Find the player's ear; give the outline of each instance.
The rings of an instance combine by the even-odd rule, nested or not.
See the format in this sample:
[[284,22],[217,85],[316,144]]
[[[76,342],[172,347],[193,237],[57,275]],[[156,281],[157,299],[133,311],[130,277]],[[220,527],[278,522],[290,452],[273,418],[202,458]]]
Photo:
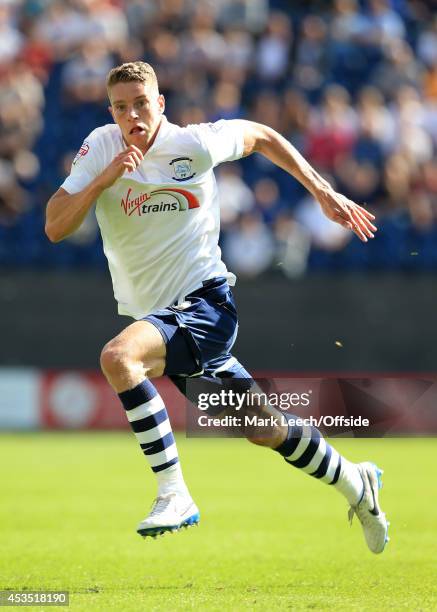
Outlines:
[[108,110],[112,117],[115,122],[115,120],[114,114],[112,106],[108,106]]
[[160,94],[158,98],[159,109],[160,109],[161,114],[164,113],[165,109],[165,99],[164,95]]

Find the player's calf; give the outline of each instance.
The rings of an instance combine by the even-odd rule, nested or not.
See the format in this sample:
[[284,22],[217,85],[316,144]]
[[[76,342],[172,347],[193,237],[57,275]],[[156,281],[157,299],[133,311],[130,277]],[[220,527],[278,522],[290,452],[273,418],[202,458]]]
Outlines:
[[287,436],[287,426],[282,423],[281,414],[276,408],[266,405],[261,406],[252,406],[243,408],[241,418],[241,428],[242,434],[250,443],[260,446],[275,449],[283,443]]

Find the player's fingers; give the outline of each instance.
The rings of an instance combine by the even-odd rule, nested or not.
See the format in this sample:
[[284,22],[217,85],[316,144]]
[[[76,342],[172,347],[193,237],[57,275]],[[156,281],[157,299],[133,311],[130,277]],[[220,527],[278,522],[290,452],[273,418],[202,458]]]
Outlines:
[[354,227],[359,228],[360,231],[372,239],[374,236],[370,229],[367,226],[367,221],[363,220],[359,213],[354,206],[349,205],[347,208],[347,213],[349,218],[354,226]]
[[373,239],[374,235],[371,230],[367,225],[367,220],[362,217],[359,212],[359,211],[354,208],[352,208],[350,212],[352,217],[356,224],[364,234]]
[[355,212],[361,217],[361,219],[363,224],[368,232],[371,232],[373,238],[373,232],[377,232],[377,227],[373,224],[372,224],[368,218],[364,217],[364,215],[359,210]]
[[126,159],[131,159],[135,160],[136,165],[139,165],[143,159],[143,156],[140,150],[132,150],[128,148],[119,153],[114,159],[114,161],[118,162],[122,162]]
[[133,154],[126,154],[126,151],[123,151],[115,157],[112,163],[116,165],[118,167],[125,167],[125,162],[127,161],[130,163],[134,164],[136,168],[138,164],[134,159],[132,155]]
[[127,153],[126,158],[133,162],[136,165],[134,166],[139,166],[142,160],[138,154],[134,151],[129,151],[131,152],[124,152]]
[[[353,204],[353,208],[358,216],[360,217],[365,226],[369,228],[373,231],[377,231],[377,227],[371,222],[370,217],[366,216],[367,211],[359,205]],[[373,214],[372,217],[374,218]]]
[[125,158],[123,159],[129,160],[134,166],[136,168],[140,165],[141,161],[136,153],[132,152],[128,153],[130,154],[125,155]]
[[375,215],[374,215],[368,211],[368,210],[361,206],[357,204],[355,204],[356,208],[358,208],[360,212],[361,213],[368,219],[374,220],[375,219]]
[[347,212],[355,211],[358,215],[363,221],[365,225],[373,231],[377,231],[377,227],[370,222],[375,219],[375,216],[363,207],[350,200],[344,196],[341,196],[341,205],[344,210],[345,208]]
[[350,220],[346,219],[343,213],[342,212],[338,212],[331,217],[330,218],[331,220],[337,223],[343,227],[347,229],[352,230],[354,229],[353,224]]
[[129,160],[130,159],[125,159],[124,161],[123,159],[122,165],[126,171],[127,170],[129,172],[133,172],[136,168],[136,164]]
[[142,151],[137,146],[133,145],[129,145],[129,147],[127,147],[126,151],[130,151],[134,152],[138,155],[141,160],[144,158],[144,155]]
[[363,232],[360,227],[356,224],[354,224],[351,229],[363,242],[368,242],[368,238],[367,237]]
[[344,227],[353,231],[363,242],[367,242],[369,237],[374,238],[373,234],[368,226],[368,220],[362,217],[357,210],[358,205],[356,205],[351,201],[347,200],[347,198],[342,197],[338,203],[338,206],[336,211],[336,215],[333,220],[338,222]]
[[359,225],[352,217],[350,213],[342,209],[341,211],[333,220],[337,222],[341,225],[347,229],[352,230],[363,242],[367,242],[368,240],[366,236],[361,229]]
[[135,148],[131,147],[129,147],[121,153],[123,158],[127,158],[132,160],[135,162],[136,166],[139,166],[143,160],[143,155],[140,150],[136,147]]
[[365,224],[367,228],[368,228],[373,232],[379,231],[377,230],[379,229],[366,218],[362,217]]

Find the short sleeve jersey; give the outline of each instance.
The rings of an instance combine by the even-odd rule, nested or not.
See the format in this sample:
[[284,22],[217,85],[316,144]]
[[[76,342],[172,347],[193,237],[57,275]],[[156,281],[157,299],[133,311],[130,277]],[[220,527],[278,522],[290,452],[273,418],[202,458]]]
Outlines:
[[[156,310],[173,304],[200,286],[203,281],[218,276],[226,277],[232,286],[236,277],[225,268],[218,243],[220,224],[218,193],[213,169],[218,163],[238,159],[243,155],[244,143],[243,130],[239,122],[222,120],[209,124],[190,125],[185,128],[169,123],[164,116],[157,135],[140,166],[134,172],[125,174],[101,194],[96,203],[96,214],[110,271],[119,313],[139,319]],[[93,131],[82,145],[73,163],[71,173],[61,186],[71,195],[82,190],[126,147],[117,124],[109,124]]]

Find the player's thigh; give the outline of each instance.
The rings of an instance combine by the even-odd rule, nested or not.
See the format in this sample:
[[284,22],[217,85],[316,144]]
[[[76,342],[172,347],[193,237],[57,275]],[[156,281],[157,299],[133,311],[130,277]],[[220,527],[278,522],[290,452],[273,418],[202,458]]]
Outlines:
[[160,332],[154,325],[147,321],[136,321],[120,332],[117,336],[107,343],[103,349],[101,358],[102,366],[104,370],[121,364],[140,363],[147,369],[154,370],[165,367],[166,345]]

